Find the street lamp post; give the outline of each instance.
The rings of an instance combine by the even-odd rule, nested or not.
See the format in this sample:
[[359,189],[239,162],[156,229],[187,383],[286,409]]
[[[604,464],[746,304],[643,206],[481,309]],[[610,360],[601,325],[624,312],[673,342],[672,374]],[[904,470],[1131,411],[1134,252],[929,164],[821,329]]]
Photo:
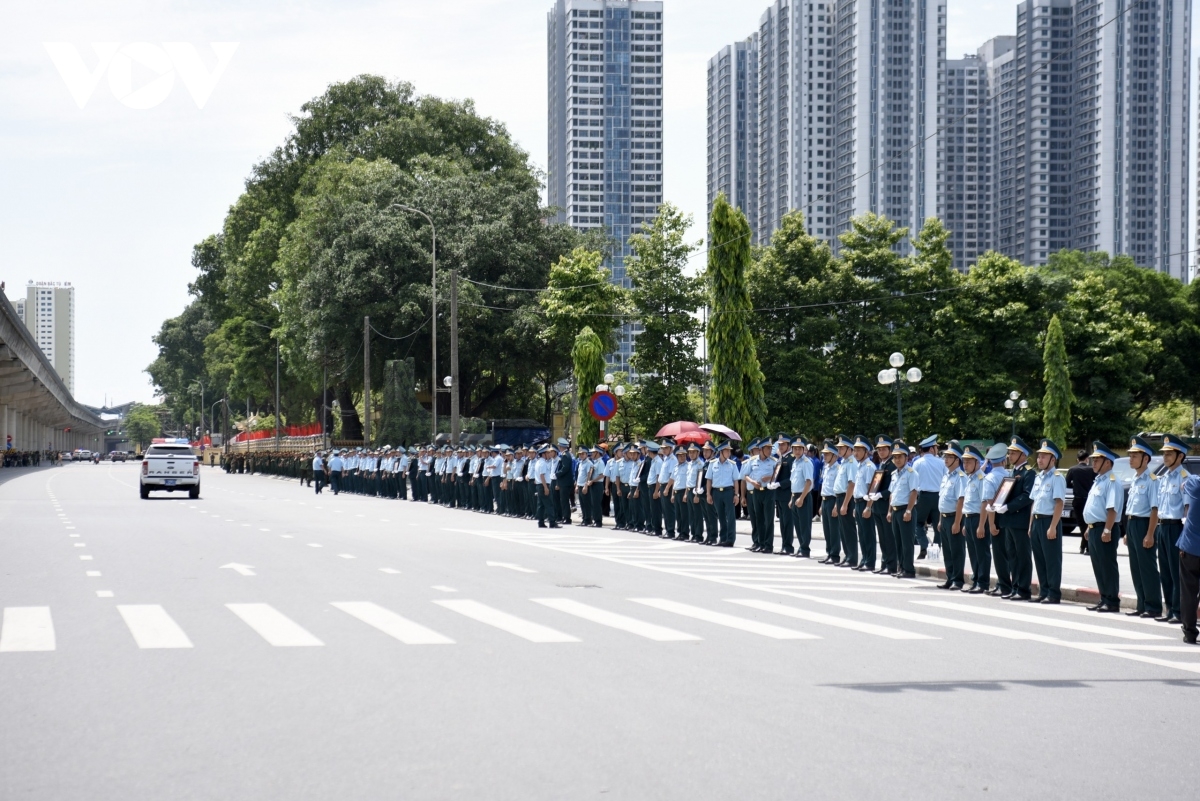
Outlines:
[[[387,209],[396,208],[422,216],[430,223],[432,237],[431,322],[431,395],[432,441],[437,441],[437,406],[438,380],[437,357],[437,323],[436,300],[437,289],[436,276],[436,227],[429,214],[413,207],[398,203],[393,203]],[[458,375],[456,354],[457,346],[457,331],[452,327],[452,349],[451,382],[450,386],[452,411],[452,432],[457,426],[457,379]]]
[[895,385],[897,404],[898,426],[898,433],[901,439],[904,435],[904,428],[902,406],[902,384],[907,383],[913,384],[921,382],[923,375],[922,371],[916,367],[912,367],[902,374],[899,369],[905,364],[905,357],[900,352],[894,352],[889,358],[890,368],[882,370],[877,374],[877,381],[883,385]]
[[1012,416],[1012,437],[1016,436],[1015,428],[1018,413],[1027,409],[1029,405],[1027,399],[1021,399],[1019,391],[1013,390],[1004,402],[1005,408],[1011,412]]
[[[595,391],[599,392],[611,390],[618,398],[623,397],[626,391],[625,386],[621,385],[613,387],[615,380],[615,376],[611,373],[606,373],[604,377],[604,383],[597,385]],[[606,433],[606,421],[600,420],[599,425],[600,439],[604,442]]]

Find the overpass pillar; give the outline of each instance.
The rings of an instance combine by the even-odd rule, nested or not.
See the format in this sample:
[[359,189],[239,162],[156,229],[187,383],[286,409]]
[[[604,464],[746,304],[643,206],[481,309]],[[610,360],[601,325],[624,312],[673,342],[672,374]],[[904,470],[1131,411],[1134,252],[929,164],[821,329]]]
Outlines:
[[8,421],[8,405],[0,405],[0,452],[7,448],[7,437],[9,432]]

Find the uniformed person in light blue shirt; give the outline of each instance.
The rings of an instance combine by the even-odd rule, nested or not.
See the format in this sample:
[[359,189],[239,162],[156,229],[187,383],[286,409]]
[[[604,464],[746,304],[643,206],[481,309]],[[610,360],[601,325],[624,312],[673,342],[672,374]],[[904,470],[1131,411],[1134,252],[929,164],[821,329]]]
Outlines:
[[[1012,590],[1011,565],[1006,549],[1005,539],[997,521],[995,513],[990,507],[1004,479],[1011,475],[1006,465],[1007,453],[1006,446],[1002,443],[997,443],[988,450],[986,456],[990,469],[985,478],[984,510],[981,514],[981,526],[984,530],[988,551],[988,570],[981,570],[987,593],[993,596],[1011,596]],[[990,578],[990,568],[994,563],[996,575],[996,588],[989,588]]]
[[1057,604],[1061,601],[1062,546],[1062,527],[1061,523],[1066,491],[1065,478],[1056,471],[1061,455],[1057,445],[1049,439],[1042,439],[1037,453],[1037,472],[1031,493],[1032,509],[1029,532],[1033,559],[1038,578],[1039,592],[1033,602]]
[[987,591],[990,569],[990,550],[981,522],[982,511],[987,482],[983,469],[984,457],[975,446],[969,445],[963,448],[962,462],[965,479],[962,488],[962,533],[972,572],[972,582],[964,590],[974,595]]
[[865,436],[859,435],[854,439],[853,452],[857,467],[854,474],[850,477],[849,494],[852,484],[853,506],[852,511],[855,521],[860,557],[853,570],[874,572],[877,558],[874,525],[871,515],[872,502],[866,497],[871,493],[871,484],[877,469],[870,456],[871,450],[871,443]]
[[814,468],[812,462],[807,456],[808,444],[800,435],[796,435],[792,441],[793,459],[790,476],[790,504],[792,511],[793,528],[797,539],[795,555],[800,558],[811,558],[811,537],[813,513],[812,508],[812,496]]
[[823,469],[824,479],[821,486],[820,512],[827,556],[820,563],[825,564],[837,564],[841,558],[840,535],[840,522],[836,517],[837,502],[835,485],[837,472],[839,468],[839,455],[832,440],[825,440],[820,453],[824,464]]
[[774,553],[774,492],[769,486],[775,474],[776,462],[772,443],[768,438],[760,441],[759,456],[746,479],[754,488],[757,501],[758,527],[758,537],[759,545],[751,550],[761,553]]
[[913,556],[914,536],[912,532],[914,524],[914,510],[917,504],[919,495],[919,478],[915,470],[908,464],[909,456],[908,446],[898,438],[893,444],[892,461],[896,468],[892,480],[888,518],[897,545],[898,567],[897,578],[916,578]]
[[854,507],[854,483],[860,466],[853,445],[853,441],[845,437],[839,437],[838,451],[842,458],[834,488],[839,490],[838,521],[839,519],[842,546],[846,556],[839,566],[854,568],[859,567],[858,527]]
[[1180,624],[1180,582],[1178,542],[1188,510],[1183,489],[1183,483],[1190,473],[1183,467],[1184,458],[1188,452],[1188,445],[1181,437],[1166,433],[1161,451],[1166,469],[1159,477],[1159,521],[1156,542],[1160,579],[1163,592],[1164,616],[1157,619],[1172,624]]
[[929,540],[926,531],[926,526],[930,527],[936,536],[939,529],[939,515],[937,507],[942,477],[946,471],[944,461],[938,453],[938,435],[933,434],[920,441],[917,448],[921,454],[911,461],[911,467],[917,472],[919,480],[919,496],[918,505],[914,513],[914,531],[916,538],[915,543],[921,547],[917,559],[926,559]]
[[660,442],[659,448],[660,463],[655,494],[660,506],[662,521],[662,528],[659,533],[662,538],[673,539],[675,535],[676,521],[673,494],[671,486],[677,461],[673,452],[674,442],[668,439]]
[[752,543],[748,550],[760,550],[759,535],[759,517],[757,505],[760,496],[756,493],[756,487],[750,477],[760,457],[761,442],[757,439],[752,441],[746,449],[746,458],[742,462],[740,469],[739,478],[742,488],[741,497],[742,505],[751,524],[751,531]]
[[960,590],[964,587],[965,547],[962,526],[962,510],[966,476],[961,468],[962,448],[957,442],[951,441],[946,447],[942,455],[945,471],[940,482],[937,507],[938,517],[938,537],[941,547],[946,580],[939,588],[949,590]]
[[1162,616],[1161,589],[1156,557],[1155,536],[1158,525],[1160,481],[1150,468],[1153,451],[1143,438],[1134,436],[1131,440],[1128,451],[1130,466],[1136,471],[1126,498],[1124,535],[1136,598],[1136,609],[1127,615],[1154,618]]
[[1124,502],[1123,485],[1112,471],[1117,455],[1102,442],[1095,440],[1089,461],[1097,477],[1085,505],[1084,519],[1088,527],[1086,534],[1089,542],[1089,553],[1100,597],[1099,603],[1088,608],[1093,611],[1117,614],[1120,610],[1118,557],[1117,553],[1119,530]]
[[718,522],[720,536],[718,544],[721,547],[733,547],[736,537],[736,519],[734,507],[737,500],[737,483],[739,479],[739,472],[736,464],[731,457],[731,445],[727,441],[717,448],[718,459],[709,464],[706,478],[708,493],[707,502],[713,505]]
[[652,451],[646,475],[648,495],[647,500],[647,521],[648,533],[661,537],[663,529],[661,494],[659,490],[659,478],[665,461],[661,452],[661,447],[656,444]]

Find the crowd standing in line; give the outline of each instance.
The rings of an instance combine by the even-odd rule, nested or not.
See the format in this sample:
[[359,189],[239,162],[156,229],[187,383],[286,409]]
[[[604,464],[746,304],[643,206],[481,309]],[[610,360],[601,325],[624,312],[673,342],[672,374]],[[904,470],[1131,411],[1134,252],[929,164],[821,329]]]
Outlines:
[[6,468],[40,466],[43,460],[50,464],[57,464],[61,462],[61,457],[56,452],[24,451],[18,451],[14,449],[7,449],[0,452],[0,467]]
[[915,578],[914,561],[928,557],[931,531],[946,570],[942,589],[1045,604],[1061,603],[1063,512],[1068,484],[1076,492],[1072,521],[1081,527],[1100,597],[1092,612],[1120,612],[1117,544],[1124,538],[1137,605],[1129,614],[1182,626],[1186,642],[1196,642],[1196,615],[1200,584],[1200,502],[1200,476],[1190,476],[1182,465],[1188,449],[1183,439],[1167,434],[1161,449],[1166,471],[1156,476],[1148,468],[1155,451],[1141,438],[1133,437],[1128,450],[1135,475],[1128,494],[1111,469],[1118,456],[1102,442],[1094,443],[1086,469],[1072,468],[1066,479],[1056,471],[1062,455],[1056,443],[1044,438],[1035,451],[1017,436],[984,452],[953,440],[941,448],[935,434],[911,448],[900,439],[840,436],[817,443],[782,434],[750,442],[741,454],[728,443],[678,443],[671,439],[572,449],[566,439],[534,446],[426,446],[341,449],[304,456],[284,453],[234,454],[224,461],[227,472],[258,472],[294,477],[315,489],[416,501],[535,521],[541,529],[571,525],[576,509],[582,526],[601,527],[610,516],[616,529],[717,547],[734,547],[737,516],[750,520],[752,552],[812,559],[812,525],[820,519],[826,547],[820,563],[900,578]]

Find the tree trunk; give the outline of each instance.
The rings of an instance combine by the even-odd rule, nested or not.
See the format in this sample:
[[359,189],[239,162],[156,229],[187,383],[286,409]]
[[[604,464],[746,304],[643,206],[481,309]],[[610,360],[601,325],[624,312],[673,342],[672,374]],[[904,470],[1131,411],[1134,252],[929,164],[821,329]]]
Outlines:
[[363,440],[363,429],[361,420],[357,412],[349,385],[342,381],[337,387],[338,398],[342,420],[342,438],[348,440]]

